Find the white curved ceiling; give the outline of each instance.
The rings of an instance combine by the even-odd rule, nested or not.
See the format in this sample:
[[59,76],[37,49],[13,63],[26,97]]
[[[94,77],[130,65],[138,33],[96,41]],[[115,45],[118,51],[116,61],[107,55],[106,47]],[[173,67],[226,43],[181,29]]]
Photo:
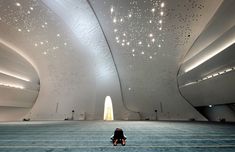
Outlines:
[[[180,116],[180,113],[176,107],[189,108],[183,99],[179,95],[177,87],[176,78],[177,72],[181,62],[185,54],[190,48],[195,40],[201,33],[222,2],[221,0],[209,1],[200,0],[200,1],[191,0],[173,1],[169,0],[165,1],[153,0],[149,1],[143,0],[138,1],[134,0],[129,1],[123,0],[90,0],[91,4],[95,11],[107,38],[115,59],[118,69],[123,87],[124,97],[129,107],[138,111],[140,109],[146,112],[153,111],[154,108],[159,109],[161,102],[165,110]],[[144,101],[145,107],[141,106]]]

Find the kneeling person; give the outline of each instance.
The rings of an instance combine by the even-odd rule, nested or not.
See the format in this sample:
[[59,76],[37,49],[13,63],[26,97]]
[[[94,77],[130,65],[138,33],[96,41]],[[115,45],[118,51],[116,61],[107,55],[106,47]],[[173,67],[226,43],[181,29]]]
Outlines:
[[113,142],[113,145],[116,146],[117,146],[117,144],[118,142],[122,144],[122,146],[125,146],[126,142],[125,139],[126,141],[126,136],[124,134],[122,129],[120,128],[116,128],[114,132],[114,134],[111,138]]

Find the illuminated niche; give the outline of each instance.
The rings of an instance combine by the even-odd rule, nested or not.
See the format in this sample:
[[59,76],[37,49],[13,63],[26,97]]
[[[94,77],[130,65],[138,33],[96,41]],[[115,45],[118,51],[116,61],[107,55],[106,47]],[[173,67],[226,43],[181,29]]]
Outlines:
[[110,120],[108,121],[113,120],[114,120],[113,111],[112,101],[110,96],[106,96],[104,106],[104,118],[102,119],[106,120]]

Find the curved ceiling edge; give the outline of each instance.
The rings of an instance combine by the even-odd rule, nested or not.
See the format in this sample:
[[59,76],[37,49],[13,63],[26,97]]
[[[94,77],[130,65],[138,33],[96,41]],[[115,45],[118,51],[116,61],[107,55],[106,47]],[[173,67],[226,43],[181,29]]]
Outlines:
[[92,5],[89,0],[87,0],[87,2],[92,10],[97,20],[99,25],[104,37],[108,47],[113,61],[116,71],[119,82],[120,89],[122,100],[123,105],[127,111],[128,110],[130,112],[138,113],[139,115],[139,112],[137,111],[135,111],[129,108],[126,103],[124,97],[123,92],[124,92],[122,88],[123,88],[120,76],[119,71],[116,64],[115,59],[113,54],[109,43],[104,31],[99,19],[93,7],[92,6]]
[[40,81],[39,69],[38,71],[38,69],[34,62],[31,60],[31,58],[24,53],[23,52],[23,51],[17,48],[12,44],[1,39],[0,38],[0,43],[4,45],[14,51],[21,56],[31,64],[37,73],[37,74],[39,78]]

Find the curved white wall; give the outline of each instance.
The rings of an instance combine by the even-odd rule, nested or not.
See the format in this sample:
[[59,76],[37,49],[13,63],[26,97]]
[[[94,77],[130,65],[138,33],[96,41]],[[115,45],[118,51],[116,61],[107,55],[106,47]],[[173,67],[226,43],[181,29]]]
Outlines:
[[[197,106],[203,106],[225,104],[235,103],[235,97],[233,92],[234,88],[235,81],[234,77],[235,57],[234,48],[235,50],[235,28],[234,11],[233,6],[235,3],[234,1],[228,0],[229,1],[224,1],[205,29],[203,33],[197,39],[185,58],[186,61],[182,64],[180,74],[179,72],[178,80],[181,92],[189,101],[192,105]],[[201,47],[206,45],[207,46],[202,49]]]
[[[223,2],[209,23],[206,27],[203,32],[197,39],[187,54],[181,67],[178,77],[179,88],[183,96],[194,106],[202,109],[206,117],[213,121],[219,121],[219,118],[223,118],[229,121],[235,121],[235,113],[226,105],[235,103],[235,94],[234,96],[235,82],[234,72],[235,70],[235,51],[234,53],[235,45],[235,31],[234,8],[235,2],[231,0],[223,1]],[[208,106],[213,106],[211,108]]]
[[39,80],[37,73],[31,64],[25,58],[20,55],[14,50],[1,41],[0,44],[0,121],[8,121],[12,120],[21,119],[33,106],[37,98],[40,87]]

